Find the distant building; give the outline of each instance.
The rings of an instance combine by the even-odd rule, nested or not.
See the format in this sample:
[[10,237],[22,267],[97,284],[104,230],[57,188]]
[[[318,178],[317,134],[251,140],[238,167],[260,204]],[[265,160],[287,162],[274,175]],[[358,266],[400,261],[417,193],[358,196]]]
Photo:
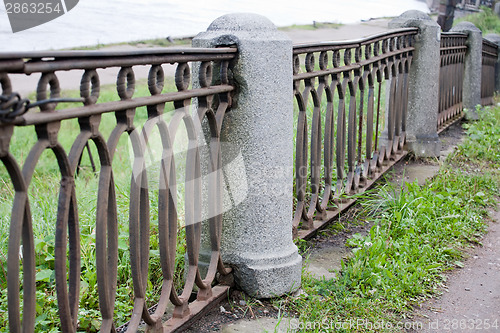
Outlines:
[[492,0],[459,0],[457,3],[457,7],[464,9],[479,9],[480,6],[492,7],[494,5],[494,1]]

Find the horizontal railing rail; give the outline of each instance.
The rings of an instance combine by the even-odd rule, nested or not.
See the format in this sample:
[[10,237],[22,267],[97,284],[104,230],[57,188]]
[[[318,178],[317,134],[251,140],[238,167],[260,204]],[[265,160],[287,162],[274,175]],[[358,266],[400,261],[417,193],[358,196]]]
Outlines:
[[481,104],[484,106],[493,104],[493,100],[495,89],[495,79],[496,71],[495,67],[497,63],[498,55],[498,48],[497,44],[491,42],[483,38],[482,56],[481,89]]
[[465,59],[467,51],[467,35],[462,33],[441,32],[440,50],[441,64],[439,75],[439,102],[437,126],[439,132],[448,127],[456,121],[463,117],[463,88],[465,64]]
[[[226,111],[230,108],[234,89],[231,76],[232,63],[237,55],[236,48],[196,49],[187,48],[131,51],[76,51],[9,53],[0,54],[0,82],[2,89],[0,104],[0,159],[5,167],[1,176],[10,180],[13,193],[8,242],[7,271],[7,283],[9,328],[11,332],[34,331],[37,301],[35,292],[39,275],[34,228],[43,221],[36,221],[32,210],[37,204],[30,194],[36,174],[47,149],[55,154],[48,161],[57,166],[61,181],[53,219],[44,221],[55,237],[52,245],[53,267],[61,331],[74,333],[79,327],[80,284],[84,273],[95,269],[99,301],[98,308],[101,314],[99,329],[104,332],[113,331],[126,320],[129,331],[136,331],[141,322],[158,331],[176,329],[209,302],[226,294],[227,286],[212,286],[217,273],[225,275],[231,271],[223,265],[220,255],[220,243],[222,223],[221,148],[219,136]],[[82,160],[86,148],[97,186],[92,196],[94,212],[83,212],[80,206],[78,172],[83,170]],[[34,100],[15,92],[18,75],[40,75]],[[202,222],[207,224],[211,256],[204,277],[198,266]],[[95,240],[91,245],[96,256],[82,260],[81,228],[82,213],[93,215],[86,223],[93,232],[86,236]],[[118,70],[115,93],[101,96],[100,71],[104,67]],[[76,78],[81,77],[78,97],[60,88],[64,85],[58,78],[61,71],[84,70],[76,73]],[[132,301],[129,318],[115,318],[117,289],[126,290],[130,285],[134,287],[121,303]],[[18,132],[22,127],[35,129],[36,138],[21,155],[12,146],[25,132]],[[129,143],[130,169],[116,167],[122,135]],[[119,278],[118,264],[123,240],[130,255],[128,278]],[[157,284],[151,286],[150,251],[157,253]],[[137,82],[134,70],[141,65],[150,66],[147,80]],[[184,245],[186,249],[185,280],[176,271]],[[151,308],[149,297],[151,288],[156,292],[155,306]],[[175,143],[185,143],[185,152],[175,152]],[[169,302],[175,307],[168,317],[163,316]],[[118,179],[124,179],[129,188],[117,188]],[[202,171],[211,173],[210,180],[202,179]],[[167,78],[166,69],[171,70],[172,79]],[[201,151],[205,139],[208,152]],[[193,300],[193,289],[198,290]],[[183,245],[178,248],[178,238]]]
[[[352,202],[347,196],[365,191],[386,170],[404,155],[405,134],[408,93],[408,77],[414,50],[414,36],[418,33],[418,28],[406,28],[355,41],[295,45],[293,49],[294,89],[296,103],[295,202],[295,214],[293,220],[294,236],[304,238],[312,235]],[[382,140],[381,133],[384,128],[386,134]]]
[[[410,150],[418,157],[440,156],[439,132],[462,118],[465,106],[479,104],[478,74],[471,81],[472,90],[464,89],[465,78],[479,71],[479,48],[474,30],[463,33],[442,33],[431,19],[399,17],[391,26],[414,24],[420,28],[400,29],[353,41],[295,44],[291,55],[289,40],[264,18],[237,14],[221,18],[194,41],[194,45],[238,44],[238,47],[94,51],[12,52],[0,54],[0,178],[3,182],[0,197],[0,286],[7,291],[7,305],[0,309],[0,320],[8,313],[8,329],[13,332],[41,331],[40,322],[49,322],[63,332],[90,331],[173,331],[183,329],[209,305],[222,299],[234,283],[253,296],[266,297],[288,293],[299,288],[302,261],[290,237],[309,238],[332,221]],[[482,44],[481,104],[493,103],[498,46],[485,40]],[[291,184],[291,137],[289,112],[293,112],[295,137],[293,215],[290,229]],[[224,259],[234,267],[234,277],[222,278],[233,271],[222,262],[221,243],[224,236]],[[269,273],[281,277],[278,285],[269,279]],[[291,87],[292,81],[295,107],[292,111]],[[224,212],[227,227],[222,235]]]

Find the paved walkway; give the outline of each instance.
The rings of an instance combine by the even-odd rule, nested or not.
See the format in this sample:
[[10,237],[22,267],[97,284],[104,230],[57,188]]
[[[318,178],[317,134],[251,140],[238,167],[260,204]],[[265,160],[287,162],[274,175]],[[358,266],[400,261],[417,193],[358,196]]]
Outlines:
[[[323,41],[336,41],[357,39],[387,31],[387,24],[389,20],[385,19],[380,19],[359,23],[360,24],[343,25],[338,28],[325,28],[310,30],[293,29],[284,31],[291,38],[294,43],[303,43]],[[14,75],[10,75],[14,91],[19,92],[22,96],[26,96],[36,90],[40,74],[33,74],[29,76],[12,74]],[[78,90],[83,71],[79,70],[59,72],[57,74],[62,90]],[[98,69],[101,85],[115,84],[117,75],[119,68],[113,68],[109,69]],[[146,79],[148,75],[150,66],[134,66],[134,72],[137,80]],[[100,50],[117,50],[130,50],[138,48],[131,45],[126,44],[124,45],[116,45]],[[175,72],[175,65],[163,65],[166,76],[173,76]]]
[[453,271],[449,274],[447,285],[441,297],[434,298],[424,303],[421,309],[416,311],[415,320],[423,321],[423,332],[472,332],[483,331],[500,332],[500,211],[493,212],[493,219],[490,223],[488,233],[482,241],[482,246],[474,248],[465,262],[464,267]]
[[324,41],[332,41],[353,40],[373,35],[387,31],[389,19],[375,19],[369,21],[353,24],[343,25],[337,28],[330,28],[310,30],[304,30],[296,29],[283,31],[288,34],[294,43],[304,43]]

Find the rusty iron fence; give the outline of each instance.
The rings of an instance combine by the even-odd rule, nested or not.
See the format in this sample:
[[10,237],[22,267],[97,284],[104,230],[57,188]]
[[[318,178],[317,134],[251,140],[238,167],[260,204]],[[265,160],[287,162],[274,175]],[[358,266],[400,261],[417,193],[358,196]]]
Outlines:
[[[89,143],[93,142],[97,156],[94,166],[98,180],[98,189],[95,199],[95,253],[99,307],[102,316],[100,330],[106,332],[117,330],[114,312],[117,286],[118,236],[118,216],[124,213],[117,205],[113,161],[119,140],[123,135],[133,149],[134,174],[130,178],[128,213],[128,242],[133,290],[133,309],[127,325],[129,331],[136,331],[141,322],[156,331],[169,331],[178,329],[210,302],[225,295],[229,286],[212,286],[217,273],[225,275],[231,271],[223,265],[220,255],[222,189],[217,176],[207,184],[210,197],[208,210],[214,213],[206,219],[210,233],[211,257],[206,274],[202,276],[198,267],[201,226],[201,172],[203,163],[212,172],[220,169],[221,157],[219,135],[225,113],[231,105],[231,94],[234,88],[230,78],[232,61],[238,55],[235,48],[187,49],[156,49],[132,51],[79,51],[4,53],[0,55],[0,81],[2,89],[0,104],[0,157],[14,190],[8,245],[8,325],[11,332],[32,332],[35,324],[36,257],[33,230],[34,221],[30,209],[29,189],[40,157],[45,150],[51,150],[61,178],[55,227],[54,266],[60,327],[63,332],[76,332],[78,323],[81,267],[81,253],[78,200],[75,189],[75,179],[82,155]],[[180,291],[175,289],[174,273],[179,219],[175,206],[177,191],[176,173],[178,166],[172,146],[181,127],[185,128],[188,144],[185,160],[186,164],[184,207],[185,238],[187,249],[185,282]],[[149,304],[146,296],[150,251],[150,237],[156,237],[161,264],[162,284],[152,287],[161,290],[157,305]],[[158,131],[162,154],[157,163],[158,197],[150,198],[148,174],[144,162],[149,135],[153,130]],[[37,140],[23,161],[13,156],[9,146],[18,127],[32,127],[36,132]],[[111,101],[101,101],[99,73],[104,67],[117,69],[116,91],[119,97]],[[69,69],[81,75],[80,98],[63,97],[58,76]],[[32,101],[17,93],[11,77],[39,74],[40,78],[36,90],[36,101]],[[137,97],[134,71],[140,66],[149,66],[148,93]],[[65,149],[59,139],[73,133],[60,133],[61,124],[76,119],[80,127],[70,149]],[[103,117],[108,113],[115,116],[116,124],[106,139],[100,129]],[[208,161],[200,161],[199,141],[201,132],[209,143]],[[174,67],[175,87],[165,91],[165,66]],[[157,232],[150,234],[152,201],[159,212],[156,223]],[[142,130],[136,126],[134,119],[140,112],[146,120]],[[163,318],[168,302],[175,306],[171,318]],[[168,120],[165,114],[166,105],[173,109]],[[20,267],[20,253],[23,259]]]
[[[232,269],[224,266],[220,253],[223,195],[221,132],[226,112],[230,110],[236,86],[232,79],[232,70],[239,51],[235,48],[157,49],[131,51],[77,51],[6,53],[0,54],[0,159],[13,190],[8,242],[7,277],[9,331],[30,332],[34,330],[36,311],[36,256],[30,195],[35,173],[44,152],[52,150],[51,161],[60,176],[54,231],[54,273],[61,332],[74,332],[78,329],[82,248],[80,242],[80,211],[76,181],[86,154],[98,183],[95,201],[95,259],[101,331],[137,331],[140,326],[153,331],[174,331],[185,327],[210,304],[224,297],[230,286],[217,284],[216,274],[229,275]],[[382,175],[407,154],[405,150],[408,100],[411,89],[409,79],[418,28],[406,28],[355,41],[294,45],[293,50],[293,85],[296,138],[293,237],[309,238],[347,208]],[[463,88],[467,35],[442,33],[439,87],[438,131],[443,129],[463,116]],[[133,289],[133,308],[125,326],[119,327],[114,314],[118,276],[119,220],[126,221],[128,232],[126,236]],[[116,172],[114,161],[122,137],[130,144],[132,163],[125,215],[117,203]],[[481,95],[483,104],[491,104],[494,90],[494,72],[498,51],[494,44],[484,41]],[[19,128],[32,128],[37,135],[26,156],[16,156],[10,148]],[[116,70],[116,99],[102,100],[100,78],[101,70]],[[162,280],[159,286],[148,286],[150,253],[153,238],[157,246]],[[64,94],[59,78],[66,71],[76,73],[80,80],[79,98]],[[20,95],[15,78],[39,75],[35,99]],[[178,237],[184,238],[186,246],[186,271],[184,280],[175,275]],[[151,157],[149,141],[155,130],[161,153],[157,155],[155,181],[151,179],[146,160]],[[202,229],[209,232],[202,242],[210,248],[207,272],[199,266]],[[173,145],[177,139],[188,142],[185,154],[175,155]],[[148,81],[136,83],[135,72],[147,67]],[[101,128],[107,116],[115,117],[108,136]],[[63,124],[74,121],[79,125],[75,133],[65,133]],[[147,297],[150,288],[159,289],[159,297],[154,303]],[[61,143],[61,136],[72,137],[68,148]],[[178,198],[182,194],[183,216],[179,216]],[[185,171],[183,188],[179,183],[178,174]],[[147,86],[146,94],[137,92],[140,84]],[[154,181],[159,186],[156,193],[149,188]],[[202,151],[201,142],[208,142],[208,151]],[[204,180],[203,173],[216,175]],[[152,218],[152,210],[157,210],[157,218]],[[169,304],[174,308],[164,316]],[[167,88],[171,74],[172,88]],[[185,168],[176,162],[184,160]]]
[[[449,33],[443,32],[441,35],[441,44],[440,48],[441,64],[439,80],[439,91],[438,132],[443,131],[455,122],[459,120],[464,116],[463,95],[464,79],[467,48],[467,35],[462,33]],[[495,71],[498,55],[498,46],[490,41],[483,39],[482,48],[481,92],[481,103],[483,106],[493,104],[493,100],[495,88]]]
[[[293,47],[294,89],[298,112],[297,119],[295,167],[295,185],[296,197],[293,229],[295,237],[308,238],[355,201],[349,195],[363,192],[384,172],[406,154],[404,150],[408,93],[408,77],[414,50],[414,37],[419,29],[408,28],[353,42],[339,42],[299,45]],[[386,139],[381,141],[381,133],[385,128]]]
[[483,38],[482,53],[482,62],[481,85],[481,104],[484,106],[493,104],[493,98],[495,90],[495,77],[496,65],[498,57],[498,46],[495,44]]
[[463,117],[463,88],[465,64],[465,60],[467,49],[467,35],[460,33],[442,33],[440,49],[441,64],[439,76],[439,102],[437,126],[439,132],[444,130],[456,121]]

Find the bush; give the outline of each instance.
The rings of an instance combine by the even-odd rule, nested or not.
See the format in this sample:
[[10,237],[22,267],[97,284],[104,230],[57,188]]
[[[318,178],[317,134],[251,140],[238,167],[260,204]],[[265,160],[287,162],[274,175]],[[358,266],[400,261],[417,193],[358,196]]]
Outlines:
[[491,33],[495,33],[500,34],[500,19],[490,8],[486,7],[482,7],[482,11],[455,20],[454,25],[460,22],[466,21],[472,23],[482,31],[484,35]]

